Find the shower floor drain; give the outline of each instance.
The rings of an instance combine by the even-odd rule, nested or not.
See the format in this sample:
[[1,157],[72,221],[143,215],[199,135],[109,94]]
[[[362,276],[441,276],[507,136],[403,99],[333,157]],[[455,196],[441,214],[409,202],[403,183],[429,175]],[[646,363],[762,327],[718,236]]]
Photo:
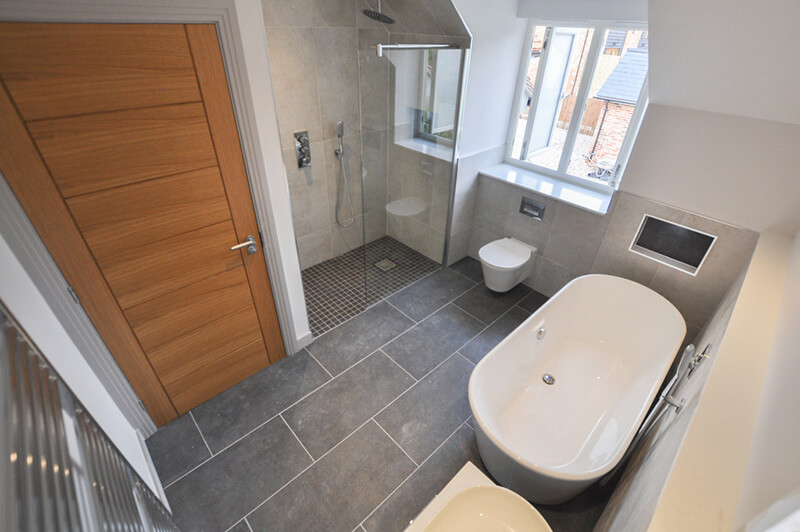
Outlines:
[[392,269],[392,268],[396,267],[396,264],[392,261],[388,259],[384,259],[380,261],[378,261],[375,265],[376,267],[383,271],[387,271]]

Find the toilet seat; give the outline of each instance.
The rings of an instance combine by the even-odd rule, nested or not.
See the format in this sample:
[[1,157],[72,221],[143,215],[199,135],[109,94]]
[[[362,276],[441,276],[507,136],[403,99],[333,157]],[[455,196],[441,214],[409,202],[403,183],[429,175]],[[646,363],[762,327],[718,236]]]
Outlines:
[[504,238],[489,243],[480,248],[479,253],[479,258],[495,268],[502,270],[509,270],[518,268],[524,264],[530,259],[532,251],[531,247],[525,245],[511,238]]

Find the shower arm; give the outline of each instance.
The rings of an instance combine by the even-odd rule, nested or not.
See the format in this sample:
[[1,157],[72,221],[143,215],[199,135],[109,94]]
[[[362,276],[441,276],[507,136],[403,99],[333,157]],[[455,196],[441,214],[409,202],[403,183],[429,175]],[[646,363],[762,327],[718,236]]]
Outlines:
[[373,47],[376,51],[378,57],[382,57],[384,50],[392,49],[411,50],[434,49],[454,49],[461,48],[457,45],[440,43],[441,44],[386,44],[378,43]]

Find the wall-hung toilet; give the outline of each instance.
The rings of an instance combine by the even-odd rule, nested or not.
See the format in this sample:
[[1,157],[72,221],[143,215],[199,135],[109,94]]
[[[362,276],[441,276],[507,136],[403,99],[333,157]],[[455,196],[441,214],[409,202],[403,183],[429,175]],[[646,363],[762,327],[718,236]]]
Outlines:
[[486,286],[496,292],[507,292],[533,273],[534,260],[536,248],[532,246],[513,238],[503,238],[489,243],[480,248],[479,255]]

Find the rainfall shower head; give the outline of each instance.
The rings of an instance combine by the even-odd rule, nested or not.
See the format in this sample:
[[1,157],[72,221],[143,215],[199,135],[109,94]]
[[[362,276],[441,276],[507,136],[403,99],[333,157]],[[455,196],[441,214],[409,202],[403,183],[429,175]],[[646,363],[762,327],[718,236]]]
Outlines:
[[381,0],[378,0],[378,10],[376,11],[368,9],[364,9],[362,12],[367,16],[375,20],[384,24],[392,24],[395,22],[394,19],[382,13]]

